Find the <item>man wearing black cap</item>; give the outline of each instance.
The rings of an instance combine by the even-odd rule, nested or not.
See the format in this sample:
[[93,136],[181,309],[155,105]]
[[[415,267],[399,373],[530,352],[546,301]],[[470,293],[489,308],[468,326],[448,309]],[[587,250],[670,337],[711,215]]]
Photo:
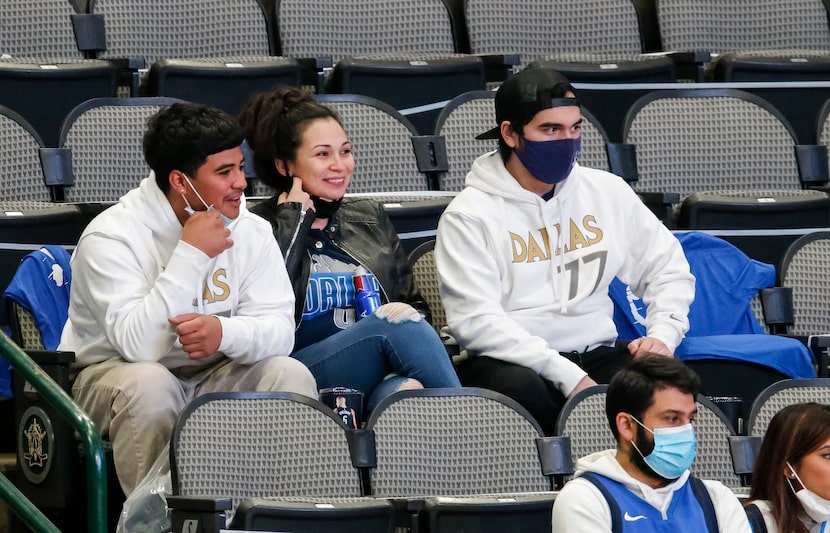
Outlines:
[[[478,138],[499,138],[499,150],[478,157],[466,179],[466,187],[446,210],[439,223],[436,261],[449,330],[468,356],[456,366],[463,385],[499,390],[525,406],[549,434],[553,433],[556,418],[566,398],[597,382],[607,382],[616,370],[633,358],[649,352],[670,356],[688,329],[688,308],[694,297],[694,279],[679,243],[621,178],[603,171],[581,167],[578,163],[582,117],[575,91],[566,79],[546,69],[527,69],[503,82],[495,98],[497,126]],[[616,275],[647,303],[647,336],[618,346],[608,286]]]

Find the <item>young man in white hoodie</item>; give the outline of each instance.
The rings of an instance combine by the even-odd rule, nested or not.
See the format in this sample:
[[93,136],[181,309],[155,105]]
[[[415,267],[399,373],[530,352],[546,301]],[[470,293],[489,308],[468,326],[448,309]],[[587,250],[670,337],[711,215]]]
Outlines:
[[745,512],[733,492],[718,481],[702,481],[690,475],[689,469],[696,454],[696,438],[692,424],[697,413],[695,399],[700,387],[699,377],[681,361],[654,354],[638,358],[612,378],[606,397],[606,412],[611,430],[617,440],[617,448],[595,453],[579,460],[574,479],[566,484],[554,502],[551,530],[556,533],[593,533],[619,531],[664,531],[674,533],[747,533],[751,531]]
[[69,315],[58,349],[76,352],[76,375],[72,395],[112,443],[115,467],[122,490],[129,496],[165,448],[180,411],[196,396],[210,391],[281,390],[317,397],[315,381],[306,367],[290,356],[294,337],[294,295],[269,224],[245,209],[243,193],[246,186],[241,148],[244,132],[232,117],[214,108],[179,102],[151,117],[143,140],[145,158],[153,173],[92,221],[82,234],[71,260],[72,276]]
[[[497,126],[478,138],[499,138],[499,150],[478,157],[467,177],[465,189],[450,204],[440,220],[436,248],[436,262],[449,329],[468,357],[456,366],[462,385],[494,389],[516,399],[537,419],[546,433],[552,434],[559,411],[566,398],[597,382],[605,382],[632,357],[653,351],[670,357],[688,329],[688,310],[694,296],[694,279],[679,243],[621,178],[603,171],[581,167],[577,162],[582,118],[573,87],[565,79],[549,70],[529,68],[503,82],[495,98]],[[608,287],[616,275],[647,303],[647,335],[626,345],[616,345],[617,335]]]

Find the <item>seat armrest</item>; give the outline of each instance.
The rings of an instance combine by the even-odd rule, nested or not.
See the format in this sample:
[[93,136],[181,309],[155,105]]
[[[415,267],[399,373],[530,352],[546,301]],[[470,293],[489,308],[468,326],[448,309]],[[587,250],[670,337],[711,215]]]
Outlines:
[[742,482],[745,486],[749,485],[751,475],[753,471],[755,460],[758,454],[762,441],[761,437],[757,436],[732,435],[728,437],[731,457],[735,474],[742,478]]
[[801,144],[795,146],[799,174],[801,181],[805,187],[822,186],[826,186],[830,177],[830,172],[828,162],[828,149],[826,145],[820,144]]
[[72,153],[70,148],[39,147],[39,156],[44,177],[45,184],[49,190],[52,200],[58,202],[65,200],[65,188],[70,187],[74,185],[74,174],[72,166]]
[[75,353],[70,351],[34,350],[26,350],[27,355],[37,364],[40,366],[47,365],[69,365],[75,362]]
[[628,143],[608,143],[606,149],[610,171],[614,174],[621,177],[630,184],[639,180],[636,155],[636,145]]
[[217,533],[221,530],[226,528],[226,512],[232,508],[232,500],[228,498],[221,498],[168,495],[167,500],[167,505],[171,512],[172,531],[198,531],[202,533]]
[[106,43],[105,22],[103,14],[83,13],[76,13],[70,15],[76,42],[78,50],[85,53],[88,57],[92,58],[96,57],[99,52],[106,50]]
[[449,166],[446,148],[446,141],[443,136],[435,135],[418,135],[412,137],[413,150],[416,157],[416,161],[419,171],[426,175],[431,190],[440,190],[439,175],[448,171]]
[[812,352],[814,360],[817,366],[817,373],[818,377],[822,378],[830,376],[830,334],[818,334],[807,337],[807,347]]
[[517,70],[520,66],[520,54],[473,54],[481,59],[485,67],[485,80],[488,82],[499,82],[503,81]]
[[734,472],[739,475],[750,474],[753,472],[754,465],[762,440],[759,436],[733,435],[728,437]]
[[648,208],[663,222],[665,226],[671,229],[675,228],[674,213],[673,206],[679,202],[680,197],[679,193],[667,192],[647,192],[637,191],[637,194]]
[[358,468],[377,468],[377,460],[375,436],[373,431],[368,429],[351,429],[346,431],[346,436],[349,447],[352,465]]
[[810,335],[807,339],[807,346],[812,349],[812,348],[823,349],[830,348],[830,334],[821,334],[819,335]]
[[709,65],[716,55],[709,51],[669,51],[661,54],[669,58],[674,62],[676,75],[677,79],[691,79],[697,82],[701,82],[705,81],[706,73]]
[[760,295],[764,319],[767,325],[776,333],[786,333],[786,326],[794,325],[794,319],[793,298],[792,289],[788,287],[771,287],[760,290]]
[[409,531],[416,532],[420,530],[419,522],[419,518],[426,506],[426,495],[419,497],[394,497],[386,499],[392,504],[396,525]]
[[117,69],[118,86],[126,86],[130,88],[130,96],[136,97],[140,95],[140,76],[142,72],[146,71],[148,67],[146,59],[142,57],[129,57],[125,58],[111,58],[105,59]]
[[574,466],[571,451],[571,442],[569,437],[565,436],[555,436],[553,437],[542,437],[536,438],[536,444],[543,475],[548,477],[555,481],[556,488],[561,487],[564,476],[571,476],[574,472]]
[[316,94],[321,94],[325,92],[325,83],[327,75],[333,68],[333,61],[332,57],[325,56],[321,57],[295,58],[300,67],[301,75],[301,84],[305,86],[314,86]]
[[[52,378],[65,392],[70,393],[72,380],[71,371],[71,365],[75,360],[75,353],[67,351],[33,350],[25,350],[26,354],[44,372]],[[37,395],[38,393],[28,381],[23,381],[21,392],[28,394]]]

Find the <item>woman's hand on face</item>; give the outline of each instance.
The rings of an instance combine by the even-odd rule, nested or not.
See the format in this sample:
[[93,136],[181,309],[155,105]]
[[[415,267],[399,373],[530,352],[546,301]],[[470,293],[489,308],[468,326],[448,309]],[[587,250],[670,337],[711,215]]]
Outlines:
[[288,202],[293,202],[302,204],[305,211],[309,209],[314,210],[313,203],[309,195],[302,187],[302,182],[301,178],[295,176],[293,179],[293,183],[290,191],[284,192],[279,195],[277,201],[278,204],[282,204]]

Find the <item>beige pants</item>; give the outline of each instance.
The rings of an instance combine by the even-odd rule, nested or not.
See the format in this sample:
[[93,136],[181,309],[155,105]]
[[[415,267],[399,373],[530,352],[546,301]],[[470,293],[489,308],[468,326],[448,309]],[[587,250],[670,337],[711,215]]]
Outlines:
[[207,392],[232,391],[287,391],[317,398],[316,382],[309,370],[301,363],[290,357],[270,357],[252,365],[241,365],[227,359],[187,377],[183,375],[178,376],[160,364],[151,362],[128,363],[119,357],[86,367],[78,375],[73,386],[73,398],[112,443],[115,468],[121,487],[128,497],[148,472],[169,441],[179,414],[192,399]]

